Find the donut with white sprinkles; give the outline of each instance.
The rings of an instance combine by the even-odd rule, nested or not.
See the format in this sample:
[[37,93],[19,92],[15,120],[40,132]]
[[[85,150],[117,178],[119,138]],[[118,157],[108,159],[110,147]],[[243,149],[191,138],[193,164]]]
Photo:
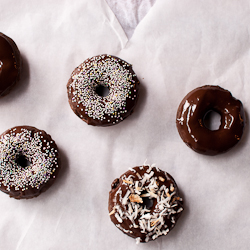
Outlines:
[[153,165],[143,165],[143,166],[131,168],[119,178],[114,180],[111,186],[111,190],[109,193],[109,213],[111,220],[115,225],[119,229],[126,234],[136,239],[136,243],[147,242],[155,239],[162,235],[166,235],[173,229],[183,210],[183,202],[179,194],[178,188],[172,176],[156,167]]
[[135,73],[132,68],[132,65],[117,57],[104,54],[102,55],[95,56],[86,60],[73,71],[67,84],[67,88],[69,103],[72,109],[77,116],[88,124],[96,126],[108,126],[118,124],[130,115],[133,111],[138,99],[139,81]]
[[17,199],[29,199],[37,196],[48,189],[54,182],[60,169],[60,162],[58,150],[56,143],[45,131],[29,126],[18,126],[5,131],[0,137],[0,190]]

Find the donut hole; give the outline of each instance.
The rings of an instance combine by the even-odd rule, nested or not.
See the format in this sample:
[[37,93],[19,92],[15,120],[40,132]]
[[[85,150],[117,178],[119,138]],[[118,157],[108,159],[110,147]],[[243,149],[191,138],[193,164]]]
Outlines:
[[18,156],[17,154],[16,161],[17,165],[21,166],[23,168],[30,166],[31,163],[29,161],[25,155],[21,154],[19,154]]
[[144,197],[142,198],[143,202],[142,206],[147,208],[149,210],[153,207],[154,203],[154,198]]
[[[143,200],[142,206],[145,207],[147,208],[145,209],[151,210],[152,206],[153,208],[155,198],[149,197],[142,197],[142,202]],[[142,194],[148,193],[146,192],[142,192]]]
[[212,131],[218,130],[220,128],[221,124],[221,115],[217,112],[213,110],[209,110],[205,115],[203,119],[204,126],[208,129]]
[[100,84],[96,87],[95,91],[97,94],[98,95],[102,97],[105,97],[109,95],[109,87],[102,84]]

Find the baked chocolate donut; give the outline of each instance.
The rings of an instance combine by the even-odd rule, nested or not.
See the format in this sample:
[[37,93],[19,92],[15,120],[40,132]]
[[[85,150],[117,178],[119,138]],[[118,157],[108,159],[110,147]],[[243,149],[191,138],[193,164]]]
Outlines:
[[[117,57],[103,54],[105,55],[101,55],[95,56],[85,61],[74,70],[67,84],[68,95],[69,103],[75,114],[88,124],[98,126],[107,126],[117,124],[129,116],[133,112],[135,104],[137,103],[138,95],[139,82],[132,68],[132,66],[123,60]],[[105,89],[108,95],[104,96]]]
[[0,97],[5,95],[9,93],[12,88],[18,81],[20,77],[21,63],[21,58],[19,50],[17,46],[13,40],[7,36],[2,33],[0,33]]
[[111,186],[111,190],[109,194],[109,213],[111,220],[115,225],[118,228],[126,234],[136,239],[136,243],[143,242],[147,242],[151,240],[154,240],[160,236],[168,234],[175,225],[183,210],[183,203],[181,197],[180,199],[178,188],[172,176],[156,167],[143,165],[143,166],[131,168],[118,179],[114,180]]
[[36,129],[35,127],[25,126],[18,126],[5,131],[0,137],[0,190],[17,199],[26,199],[35,197],[49,188],[53,183],[58,173],[60,168],[59,155],[56,143],[52,139],[45,131]]
[[[190,148],[199,153],[209,155],[216,155],[227,151],[240,141],[242,136],[245,122],[244,110],[241,101],[234,98],[230,92],[218,86],[214,86],[206,85],[195,89],[186,95],[180,104],[177,113],[176,123],[178,131],[182,139]],[[218,130],[211,130],[204,125],[204,118],[209,111],[214,111],[220,114],[221,118],[221,123]]]

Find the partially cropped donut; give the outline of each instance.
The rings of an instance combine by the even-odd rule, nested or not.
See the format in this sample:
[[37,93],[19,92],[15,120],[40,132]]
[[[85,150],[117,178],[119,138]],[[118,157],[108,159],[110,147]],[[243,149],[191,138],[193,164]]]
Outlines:
[[[178,131],[182,139],[190,148],[199,153],[209,155],[216,155],[227,151],[239,142],[243,134],[245,119],[244,110],[241,101],[235,99],[229,91],[217,86],[206,85],[201,87],[196,88],[186,95],[180,104],[177,112],[176,123]],[[214,111],[220,114],[221,118],[221,123],[219,129],[215,130],[209,130],[204,123],[204,118],[209,111]]]
[[56,143],[52,140],[51,136],[44,131],[30,126],[18,126],[5,131],[0,137],[0,190],[17,199],[26,199],[35,197],[48,189],[52,185],[56,178],[60,169],[59,155]]
[[[137,102],[138,98],[139,82],[137,77],[130,64],[117,57],[104,54],[105,55],[98,55],[86,60],[74,70],[67,84],[68,95],[69,103],[75,114],[88,124],[98,126],[108,126],[120,123],[132,113]],[[109,93],[105,96],[105,90]]]
[[115,225],[119,229],[126,234],[136,239],[136,243],[143,242],[147,242],[155,239],[162,235],[166,235],[173,229],[183,210],[183,205],[182,198],[180,198],[178,188],[172,176],[156,167],[155,166],[143,165],[143,166],[131,168],[118,179],[114,180],[111,186],[111,190],[109,194],[109,213],[111,220]]
[[5,35],[2,33],[0,33],[0,97],[3,96],[7,95],[15,84],[19,81],[20,77],[21,65],[21,58],[19,50],[17,46],[13,40],[9,37]]

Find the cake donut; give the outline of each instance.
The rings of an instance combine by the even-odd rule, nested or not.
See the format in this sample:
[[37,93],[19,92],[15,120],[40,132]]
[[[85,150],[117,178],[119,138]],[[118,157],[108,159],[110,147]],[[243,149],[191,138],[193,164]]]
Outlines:
[[[242,136],[245,122],[245,117],[242,102],[234,98],[230,92],[218,86],[204,85],[206,86],[199,87],[193,90],[184,97],[180,104],[177,112],[176,121],[177,128],[181,138],[190,148],[199,153],[209,155],[216,155],[227,151],[239,142]],[[209,111],[214,111],[220,114],[221,118],[221,123],[219,129],[215,130],[209,130],[204,123],[204,118]]]
[[[130,115],[133,111],[138,99],[139,81],[130,64],[119,58],[114,56],[104,54],[102,55],[95,56],[86,60],[77,67],[72,73],[67,85],[68,97],[69,103],[72,109],[77,116],[88,124],[96,126],[108,126],[120,123],[122,121]],[[106,96],[105,89],[108,93]]]
[[8,94],[14,85],[18,82],[20,78],[21,64],[21,58],[19,50],[17,46],[13,40],[7,36],[2,33],[0,33],[0,97]]
[[173,229],[183,210],[183,202],[181,197],[180,199],[178,188],[172,176],[156,167],[153,165],[144,165],[131,168],[118,178],[113,181],[109,195],[109,213],[111,220],[115,225],[119,229],[126,234],[136,239],[136,243],[147,242],[155,239],[162,235],[166,235]]
[[0,190],[17,199],[26,199],[35,197],[48,189],[53,183],[58,174],[60,168],[59,155],[56,143],[45,131],[29,126],[18,126],[5,131],[0,137]]

